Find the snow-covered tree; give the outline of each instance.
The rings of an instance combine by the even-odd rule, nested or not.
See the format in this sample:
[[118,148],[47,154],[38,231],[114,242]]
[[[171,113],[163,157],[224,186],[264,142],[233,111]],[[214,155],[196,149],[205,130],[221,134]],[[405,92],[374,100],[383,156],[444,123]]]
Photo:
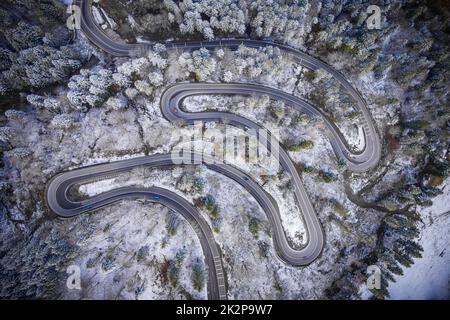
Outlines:
[[137,80],[134,84],[137,90],[138,90],[148,96],[151,96],[153,92],[153,89],[151,85],[146,81],[141,80]]
[[13,109],[10,109],[5,112],[5,115],[8,120],[14,120],[19,121],[26,117],[26,113],[25,112]]
[[220,49],[217,49],[215,53],[216,53],[216,56],[220,59],[222,59],[225,55],[225,53],[223,49],[222,48],[218,48]]
[[131,61],[131,66],[135,73],[142,77],[146,74],[150,67],[150,64],[148,59],[144,57],[140,57],[142,58],[135,59]]
[[4,142],[5,143],[9,143],[10,139],[12,135],[12,129],[10,127],[2,126],[4,127],[0,127],[0,141]]
[[62,115],[57,115],[53,118],[51,122],[51,126],[57,129],[62,129],[66,130],[73,126],[74,125],[74,121],[73,117],[67,114],[60,114]]
[[106,102],[105,105],[113,110],[121,110],[127,108],[128,104],[128,100],[124,95],[120,94],[117,95],[109,98]]
[[44,108],[49,111],[55,112],[59,112],[61,109],[61,105],[60,101],[56,98],[52,97],[49,97],[44,100]]
[[114,73],[112,76],[113,79],[115,84],[119,85],[121,87],[127,88],[130,84],[131,86],[131,81],[130,77],[122,73]]
[[[282,70],[282,56],[280,51],[278,48],[269,46],[262,48],[249,48],[244,46],[240,46],[222,65],[224,72],[224,80],[228,82],[243,76],[253,79],[257,78],[263,75],[267,75],[271,74],[272,78]],[[234,63],[226,63],[232,59]]]
[[167,59],[162,57],[162,51],[155,51],[157,50],[149,52],[148,57],[149,60],[151,64],[155,67],[160,68],[158,69],[163,70],[167,67],[168,63]]
[[39,95],[33,94],[28,94],[26,98],[29,103],[36,107],[40,108],[44,107],[44,105],[45,97]]
[[128,88],[125,90],[125,94],[129,99],[133,99],[138,95],[139,91],[135,88]]
[[9,151],[8,152],[9,156],[17,158],[22,159],[26,158],[32,155],[33,151],[28,148],[25,148],[21,147],[19,148],[15,148]]
[[223,79],[226,82],[230,82],[234,81],[234,77],[233,73],[229,70],[228,70],[224,72]]
[[195,72],[197,80],[204,80],[208,78],[216,69],[217,64],[215,58],[211,55],[210,51],[205,48],[202,48],[191,53],[186,52],[179,56],[178,62],[181,67],[189,72]]
[[89,107],[98,107],[107,100],[111,94],[111,89],[114,83],[113,74],[109,69],[99,69],[90,71],[86,70],[82,70],[79,75],[73,76],[68,84],[69,90],[67,97],[75,110],[84,111]]
[[23,50],[18,55],[10,69],[3,71],[2,76],[6,84],[8,84],[11,90],[22,90],[28,87],[40,89],[52,84],[62,81],[67,78],[70,74],[81,66],[81,62],[84,58],[75,50],[73,46],[66,46],[56,49],[48,46],[38,45],[38,46]]
[[163,73],[157,72],[151,72],[148,77],[150,82],[153,86],[158,87],[162,85],[163,83],[164,78],[162,74]]
[[0,71],[6,70],[10,68],[11,67],[14,55],[13,52],[6,48],[0,48]]
[[43,35],[41,28],[38,26],[29,24],[24,21],[20,21],[15,28],[7,29],[4,33],[5,37],[12,47],[17,51],[32,47],[42,43],[42,39]]
[[294,37],[299,38],[306,37],[310,30],[310,26],[301,22],[306,21],[306,15],[309,8],[309,4],[307,0],[280,1],[276,0],[272,1],[260,0],[254,0],[250,6],[250,10],[255,13],[251,20],[251,25],[254,29],[257,35],[264,38],[274,36],[286,42],[290,42]]
[[214,29],[225,33],[236,33],[240,35],[244,34],[245,30],[245,8],[242,7],[242,2],[238,0],[201,0],[197,1],[187,0],[180,2],[178,7],[174,1],[163,1],[170,14],[170,19],[180,24],[180,30],[182,33],[191,34],[195,32],[199,32],[203,35],[205,39],[211,40],[215,38]]
[[27,101],[35,107],[39,109],[46,110],[53,112],[59,112],[61,108],[61,105],[58,99],[54,97],[46,97],[34,94],[31,94],[26,97]]

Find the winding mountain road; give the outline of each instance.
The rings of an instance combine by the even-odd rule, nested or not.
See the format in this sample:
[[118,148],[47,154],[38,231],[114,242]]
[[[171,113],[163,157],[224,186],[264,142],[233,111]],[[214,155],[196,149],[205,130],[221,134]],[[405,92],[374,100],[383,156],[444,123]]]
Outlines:
[[[331,135],[330,142],[337,157],[344,160],[350,170],[358,172],[366,171],[376,166],[381,154],[381,146],[375,126],[365,102],[359,93],[340,73],[321,61],[293,48],[268,41],[229,39],[216,41],[165,42],[168,49],[189,49],[225,47],[235,51],[240,45],[258,48],[264,46],[272,46],[277,47],[292,55],[302,66],[312,70],[322,69],[330,73],[351,95],[363,116],[363,128],[365,140],[364,150],[357,152],[353,151],[335,124],[321,111],[306,101],[282,91],[261,85],[236,83],[182,83],[173,85],[166,89],[161,98],[161,109],[164,117],[171,121],[183,120],[187,123],[198,121],[211,121],[222,122],[243,128],[262,129],[260,125],[244,117],[224,112],[206,112],[190,113],[182,111],[182,103],[185,98],[195,95],[232,94],[247,95],[256,93],[268,95],[272,99],[285,101],[287,106],[303,112],[321,117]],[[112,190],[83,201],[71,200],[68,190],[75,185],[100,177],[127,171],[138,166],[146,166],[153,167],[180,164],[171,153],[138,158],[86,167],[63,173],[53,178],[47,186],[47,203],[51,210],[62,217],[70,217],[97,209],[123,199],[131,199],[142,198],[168,206],[183,215],[193,227],[199,237],[208,269],[208,297],[212,299],[226,299],[226,285],[220,252],[209,226],[192,205],[175,193],[161,188],[143,188],[129,187]],[[324,244],[324,238],[319,221],[294,164],[285,150],[279,148],[280,163],[293,182],[295,197],[302,213],[308,235],[307,245],[299,250],[290,247],[282,226],[279,209],[274,199],[246,174],[229,165],[206,162],[207,167],[232,179],[241,185],[255,198],[266,214],[271,225],[275,249],[279,257],[288,264],[297,266],[309,264],[319,256]],[[91,9],[91,0],[78,0],[76,3],[81,7],[81,28],[86,37],[105,52],[115,56],[136,56],[151,48],[151,44],[129,44],[112,41],[94,21]],[[266,143],[270,147],[273,140],[267,139]]]

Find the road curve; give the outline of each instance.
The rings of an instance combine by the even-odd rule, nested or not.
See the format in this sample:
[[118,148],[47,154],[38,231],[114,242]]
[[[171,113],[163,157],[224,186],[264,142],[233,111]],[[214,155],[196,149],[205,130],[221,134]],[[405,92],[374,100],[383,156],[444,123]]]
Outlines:
[[[331,134],[330,142],[334,151],[338,157],[345,160],[349,169],[353,171],[362,172],[368,170],[378,162],[378,155],[376,145],[371,135],[366,135],[366,141],[371,142],[366,144],[363,153],[353,156],[352,151],[342,133],[328,116],[319,109],[302,99],[277,89],[258,84],[240,83],[180,83],[171,86],[164,92],[161,98],[161,106],[163,114],[169,121],[183,120],[189,123],[196,121],[216,121],[220,122],[226,120],[240,126],[254,127],[259,126],[246,118],[222,112],[211,112],[189,113],[184,112],[180,107],[183,100],[188,97],[199,95],[214,95],[227,94],[248,95],[257,94],[266,95],[275,100],[283,100],[289,106],[300,112],[321,117],[324,123]],[[365,132],[370,133],[371,131],[369,127],[364,127]]]
[[[235,50],[241,45],[256,48],[271,46],[279,48],[293,57],[298,63],[307,68],[313,70],[323,69],[327,72],[343,86],[354,100],[363,117],[363,128],[365,144],[363,151],[353,151],[342,134],[335,125],[328,121],[327,126],[334,138],[330,141],[337,157],[344,160],[347,164],[349,169],[355,172],[364,172],[376,166],[381,156],[381,145],[375,124],[364,100],[361,95],[346,79],[340,72],[320,60],[289,46],[268,41],[243,39],[225,39],[221,40],[211,41],[165,42],[167,49],[183,49],[195,50],[203,47],[211,49],[222,47]],[[90,41],[106,52],[114,56],[132,57],[142,55],[154,45],[150,43],[130,44],[117,42],[108,37],[96,23],[91,10],[92,0],[76,0],[81,9],[81,29]],[[304,106],[305,111],[314,108],[316,114],[323,118],[328,119],[323,112],[297,97],[278,91],[286,101],[293,100],[292,105]],[[258,91],[270,95],[272,88],[258,86],[265,89]],[[230,84],[230,89],[237,85]],[[229,84],[220,84],[224,86]]]
[[[293,48],[267,41],[228,39],[216,41],[166,42],[167,49],[189,49],[225,47],[234,50],[243,45],[250,47],[272,46],[277,47],[292,55],[301,65],[312,70],[323,69],[330,73],[352,96],[363,116],[363,128],[365,139],[365,148],[359,152],[353,151],[335,124],[322,112],[304,100],[276,89],[259,85],[230,83],[228,84],[184,83],[171,86],[164,93],[161,99],[161,109],[164,116],[170,121],[182,120],[189,123],[196,120],[224,122],[241,127],[260,129],[261,126],[243,117],[228,113],[216,112],[186,113],[181,107],[184,98],[194,95],[229,94],[248,94],[252,93],[267,94],[273,99],[282,99],[288,105],[298,110],[321,117],[332,135],[330,142],[338,158],[344,159],[350,170],[360,172],[368,170],[376,165],[381,155],[381,147],[374,123],[364,101],[359,93],[340,73],[321,61]],[[132,159],[83,168],[64,173],[53,178],[47,186],[47,202],[52,211],[63,217],[69,217],[93,210],[126,198],[153,198],[153,202],[159,202],[179,212],[189,221],[199,235],[209,272],[208,283],[208,297],[215,299],[226,299],[226,290],[223,269],[220,258],[220,252],[208,226],[192,205],[174,193],[160,188],[119,188],[79,202],[71,200],[68,195],[68,191],[74,184],[110,174],[116,174],[140,165],[151,166],[169,165],[174,164],[173,155],[156,155],[147,157]],[[308,234],[308,243],[303,249],[295,250],[289,245],[283,229],[277,204],[259,185],[239,170],[229,165],[206,164],[209,168],[227,176],[242,185],[258,202],[266,214],[272,227],[275,250],[280,258],[287,263],[294,265],[307,265],[319,256],[324,244],[324,240],[321,227],[309,198],[293,163],[286,152],[280,148],[279,152],[281,165],[290,175],[293,182],[296,199],[300,207]],[[143,53],[150,48],[153,44],[130,44],[115,42],[105,35],[93,18],[91,10],[91,0],[77,0],[82,12],[81,21],[81,29],[90,41],[113,56],[135,56]],[[271,141],[265,141],[269,146]]]
[[[318,257],[324,245],[324,238],[320,223],[296,168],[286,151],[278,146],[279,142],[274,137],[259,135],[259,143],[267,147],[268,150],[277,150],[280,164],[289,176],[293,184],[293,188],[297,203],[301,211],[307,234],[307,243],[301,250],[293,250],[287,242],[282,226],[277,224],[272,224],[275,232],[275,243],[283,244],[274,246],[279,250],[278,254],[286,263],[294,265],[306,265],[310,263]],[[224,84],[184,83],[182,84],[174,85],[165,90],[161,98],[160,103],[161,110],[164,117],[171,122],[175,122],[180,120],[188,124],[192,124],[196,121],[210,121],[226,123],[233,126],[258,130],[266,130],[264,127],[244,117],[229,113],[223,112],[202,112],[188,113],[183,111],[182,106],[183,100],[189,96],[195,95],[233,93],[248,94],[254,89],[264,92],[264,87],[254,85],[238,84]],[[276,215],[279,220],[279,212],[277,209]],[[254,197],[256,195],[249,190]],[[272,145],[275,142],[276,146]],[[237,178],[235,181],[239,182]]]
[[105,192],[85,200],[77,200],[70,197],[69,192],[74,186],[91,181],[100,177],[114,175],[142,166],[154,167],[165,166],[173,164],[171,155],[156,155],[148,157],[144,157],[127,160],[84,167],[79,169],[65,172],[53,177],[47,185],[46,196],[47,204],[53,212],[62,217],[67,218],[72,217],[104,207],[125,199],[142,199],[164,205],[181,214],[190,224],[198,236],[205,258],[205,263],[208,268],[208,279],[207,286],[208,298],[214,300],[227,300],[227,295],[225,278],[220,249],[214,239],[212,231],[208,224],[193,205],[177,194],[166,189],[156,187],[146,188],[131,187],[119,188]]
[[[170,154],[157,154],[155,155],[90,166],[65,172],[53,177],[47,185],[46,196],[47,204],[52,211],[62,217],[68,218],[98,209],[112,204],[124,199],[135,199],[142,198],[154,202],[158,202],[171,208],[182,214],[192,226],[199,237],[205,257],[205,262],[208,266],[208,296],[212,299],[226,299],[226,292],[224,272],[221,260],[220,250],[207,223],[191,204],[175,193],[164,189],[155,187],[149,188],[125,187],[105,192],[85,200],[71,199],[69,190],[75,186],[106,176],[116,175],[130,170],[137,167],[158,167],[174,165],[178,165],[185,159],[182,155]],[[246,174],[238,169],[229,165],[217,163],[214,158],[192,153],[192,157],[199,156],[203,157],[204,165],[210,169],[230,178],[243,186],[257,201],[265,213],[271,225],[275,251],[282,260],[295,266],[309,264],[320,254],[323,244],[323,237],[312,236],[306,247],[298,250],[291,247],[284,232],[277,203],[266,191]],[[320,224],[317,231],[321,233]],[[316,230],[309,226],[311,230]]]

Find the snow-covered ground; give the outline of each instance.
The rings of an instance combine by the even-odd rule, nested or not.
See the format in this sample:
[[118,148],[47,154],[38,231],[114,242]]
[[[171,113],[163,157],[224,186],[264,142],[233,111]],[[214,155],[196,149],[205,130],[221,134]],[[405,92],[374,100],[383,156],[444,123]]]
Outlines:
[[414,263],[412,267],[404,270],[404,276],[395,276],[396,282],[389,285],[389,290],[391,299],[450,299],[450,191],[450,179],[447,179],[442,194],[435,198],[432,207],[422,209],[421,215],[424,222],[419,242],[423,248],[422,258],[414,259]]
[[[109,207],[89,216],[79,217],[71,221],[72,229],[77,224],[81,224],[83,228],[70,234],[81,250],[71,264],[78,266],[81,270],[81,290],[68,290],[62,285],[64,298],[73,299],[93,298],[98,299],[185,299],[189,298],[200,299],[206,299],[206,282],[201,291],[195,290],[192,285],[192,266],[196,263],[203,263],[203,253],[198,239],[190,225],[181,217],[175,234],[169,235],[166,229],[166,223],[170,210],[159,205],[150,206],[141,202],[131,201],[126,201],[114,206]],[[175,289],[167,285],[163,270],[165,261],[178,261],[179,261],[177,276],[179,285]]]

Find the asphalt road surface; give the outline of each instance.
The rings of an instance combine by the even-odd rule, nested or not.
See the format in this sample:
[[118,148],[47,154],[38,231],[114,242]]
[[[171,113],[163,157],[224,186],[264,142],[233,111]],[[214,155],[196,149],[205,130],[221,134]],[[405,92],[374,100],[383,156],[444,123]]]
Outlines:
[[[262,129],[261,126],[244,117],[224,112],[210,112],[188,113],[182,110],[183,99],[190,96],[201,95],[237,94],[241,95],[258,94],[265,94],[273,99],[285,101],[287,106],[311,115],[320,116],[330,133],[330,142],[337,157],[345,161],[349,169],[358,172],[366,171],[376,166],[381,154],[381,146],[374,122],[364,100],[356,89],[337,71],[323,62],[291,47],[267,41],[240,39],[227,39],[215,41],[166,42],[166,48],[171,49],[193,50],[203,47],[211,49],[225,47],[235,51],[240,45],[257,48],[267,46],[277,47],[292,55],[303,66],[312,70],[323,69],[333,76],[351,95],[363,116],[363,126],[365,146],[362,151],[356,152],[350,148],[343,135],[334,123],[320,110],[302,99],[276,89],[260,85],[236,83],[182,83],[171,86],[164,93],[161,99],[161,109],[164,116],[170,121],[183,121],[190,124],[196,121],[215,121],[246,128]],[[192,226],[199,237],[208,269],[208,298],[213,299],[227,299],[225,277],[220,252],[209,226],[193,206],[177,194],[161,188],[144,188],[128,187],[115,189],[83,201],[78,201],[71,199],[68,192],[74,185],[129,170],[138,166],[163,166],[179,164],[172,154],[165,154],[132,159],[82,168],[63,173],[53,178],[49,183],[47,189],[47,202],[52,211],[63,217],[69,217],[98,209],[124,199],[133,199],[142,198],[165,205],[179,212]],[[286,263],[297,266],[306,265],[315,260],[321,253],[324,243],[324,236],[316,214],[292,160],[283,149],[279,148],[279,162],[293,182],[295,197],[302,213],[308,235],[306,247],[296,250],[290,246],[283,229],[278,207],[274,199],[246,174],[228,164],[207,164],[208,168],[229,177],[244,187],[258,202],[266,214],[271,225],[275,249],[279,257]],[[88,39],[101,49],[114,56],[140,56],[151,48],[152,44],[128,44],[111,40],[95,22],[91,9],[91,0],[79,0],[75,2],[81,7],[81,30]],[[266,143],[270,146],[273,140],[267,139]]]

